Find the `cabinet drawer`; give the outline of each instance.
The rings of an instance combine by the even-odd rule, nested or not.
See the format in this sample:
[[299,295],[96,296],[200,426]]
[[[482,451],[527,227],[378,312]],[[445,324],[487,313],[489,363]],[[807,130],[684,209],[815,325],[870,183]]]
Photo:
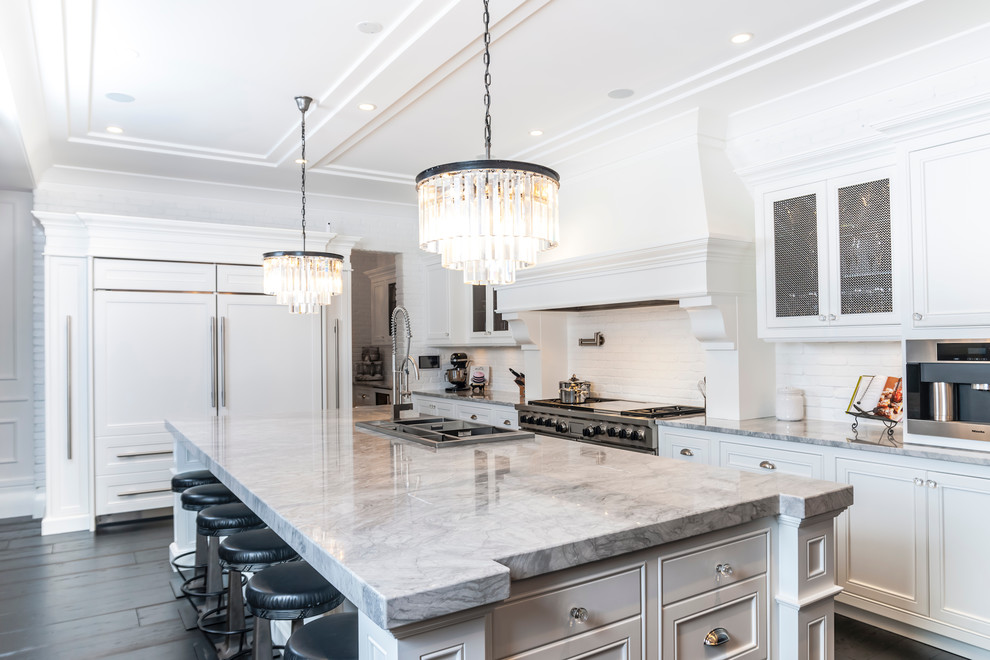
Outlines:
[[221,293],[236,293],[263,294],[263,268],[259,266],[254,266],[219,264],[216,267],[217,291]]
[[420,407],[418,411],[426,415],[434,415],[455,418],[455,404],[451,401],[445,401],[434,399],[426,398],[421,400]]
[[97,476],[95,480],[96,500],[96,515],[120,513],[167,507],[171,508],[174,504],[171,489],[171,469],[160,469],[152,471],[120,475]]
[[479,423],[488,424],[492,424],[494,419],[492,407],[487,405],[472,404],[464,403],[457,403],[457,417],[464,420]]
[[[492,620],[494,658],[501,658],[581,634],[641,614],[642,592],[642,567],[633,569],[553,591],[523,598],[496,608]],[[587,610],[587,620],[583,622],[573,621],[571,612],[581,608]]]
[[494,426],[501,428],[518,429],[518,413],[513,409],[499,407],[493,414],[493,418],[492,422]]
[[668,457],[704,464],[711,464],[711,456],[710,441],[706,438],[701,438],[671,433],[663,433]]
[[[760,534],[749,538],[739,539],[672,558],[661,558],[661,602],[667,604],[746,580],[767,572],[767,535]],[[717,567],[727,565],[731,571],[723,576],[717,571]]]
[[94,289],[197,292],[214,292],[216,285],[216,269],[215,264],[131,260],[121,259],[94,259]]
[[[767,657],[767,589],[765,576],[759,576],[662,608],[662,657],[680,660],[759,660]],[[706,635],[720,627],[728,634],[728,641],[718,646],[705,646]]]
[[561,640],[542,647],[513,656],[511,660],[567,660],[579,658],[590,660],[630,660],[644,657],[642,648],[643,632],[643,617],[637,617],[607,626],[586,634]]
[[171,468],[174,462],[173,455],[174,439],[168,434],[152,434],[139,436],[120,436],[98,437],[95,442],[96,453],[95,462],[95,475],[123,474]]
[[720,454],[721,466],[761,473],[776,472],[821,479],[823,474],[823,456],[815,454],[760,446],[736,444],[722,441]]

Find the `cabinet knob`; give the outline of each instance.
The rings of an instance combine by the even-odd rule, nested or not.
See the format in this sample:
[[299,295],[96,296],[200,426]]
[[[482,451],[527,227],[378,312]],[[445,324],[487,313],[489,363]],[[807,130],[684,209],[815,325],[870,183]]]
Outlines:
[[917,478],[917,477],[913,479],[915,486],[922,486],[926,483],[925,482],[922,478]]
[[682,448],[679,453],[684,456],[690,457],[694,455],[690,448]]
[[470,417],[471,420],[477,420],[478,418],[476,414],[472,414]]
[[733,573],[733,569],[729,563],[719,563],[715,568],[716,573],[719,578],[724,577],[730,577]]
[[937,482],[936,482],[932,480],[928,480],[926,483],[928,487],[933,489],[937,487]]
[[821,322],[825,322],[826,320],[826,316],[824,315],[819,315],[818,320]]
[[503,421],[503,424],[507,426],[511,426],[511,420],[507,419]]
[[730,637],[725,629],[721,627],[718,627],[709,632],[704,639],[704,646],[720,646],[730,641]]
[[923,315],[920,313],[916,312],[912,314],[914,321],[919,321],[923,319]]
[[829,321],[834,321],[836,320],[836,316],[833,312],[828,315]]
[[589,614],[586,608],[580,607],[574,607],[569,611],[570,624],[573,628],[574,623],[586,623],[589,617]]
[[775,470],[776,466],[770,461],[764,460],[759,463],[759,467],[764,469],[771,470]]

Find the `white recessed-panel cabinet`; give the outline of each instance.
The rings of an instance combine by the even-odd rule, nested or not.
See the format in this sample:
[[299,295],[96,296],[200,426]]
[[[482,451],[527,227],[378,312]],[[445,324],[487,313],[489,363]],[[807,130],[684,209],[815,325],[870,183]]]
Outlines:
[[438,262],[426,265],[427,298],[428,308],[426,337],[431,346],[486,346],[513,345],[514,341],[508,324],[497,311],[497,290],[491,286],[468,285],[463,282],[463,274],[459,271],[444,269]]
[[990,288],[985,287],[987,248],[990,243],[990,216],[984,191],[990,166],[990,134],[911,152],[909,158],[911,177],[911,220],[913,289],[911,317],[915,328],[990,325]]
[[788,339],[892,336],[896,334],[898,319],[895,314],[890,181],[889,170],[882,169],[831,178],[763,193],[758,213],[763,219],[758,225],[758,292],[760,335],[766,338]]
[[[173,462],[171,437],[164,427],[164,419],[195,419],[218,414],[258,415],[320,411],[322,396],[321,316],[293,315],[269,297],[243,291],[260,291],[260,267],[96,259],[94,266],[93,380],[96,516],[171,506],[170,471]],[[105,290],[106,286],[150,288],[143,290]],[[234,289],[242,293],[215,291],[218,280],[221,288]],[[174,288],[199,292],[173,292]]]

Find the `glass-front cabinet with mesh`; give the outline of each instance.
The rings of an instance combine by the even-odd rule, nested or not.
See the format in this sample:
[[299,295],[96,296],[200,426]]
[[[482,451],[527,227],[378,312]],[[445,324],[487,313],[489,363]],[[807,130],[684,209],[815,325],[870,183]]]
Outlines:
[[875,170],[764,192],[762,199],[762,230],[759,289],[760,317],[760,336],[768,338],[829,338],[843,336],[895,336],[898,319],[895,313],[891,219],[891,178],[888,170]]

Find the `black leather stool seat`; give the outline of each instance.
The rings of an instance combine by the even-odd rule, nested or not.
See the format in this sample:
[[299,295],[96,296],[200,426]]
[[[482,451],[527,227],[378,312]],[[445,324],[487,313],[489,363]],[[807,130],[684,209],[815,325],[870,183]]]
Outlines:
[[224,484],[216,483],[196,486],[187,489],[180,495],[183,508],[192,511],[199,511],[208,507],[240,501]]
[[358,615],[355,611],[328,615],[310,622],[291,635],[283,651],[283,660],[357,660],[359,651],[358,636]]
[[273,564],[279,564],[297,558],[297,553],[272,530],[267,528],[245,531],[228,537],[221,542],[219,548],[219,557],[222,565],[243,572],[257,572]]
[[171,488],[173,492],[180,493],[191,487],[219,483],[219,480],[208,470],[197,470],[180,473],[175,475],[171,478]]
[[257,616],[272,620],[292,620],[315,616],[336,608],[345,599],[341,593],[306,562],[292,562],[272,566],[252,576],[248,581],[245,592],[246,600],[252,612]]
[[210,506],[201,510],[197,515],[197,533],[204,536],[225,536],[263,527],[265,523],[246,505],[239,502]]

